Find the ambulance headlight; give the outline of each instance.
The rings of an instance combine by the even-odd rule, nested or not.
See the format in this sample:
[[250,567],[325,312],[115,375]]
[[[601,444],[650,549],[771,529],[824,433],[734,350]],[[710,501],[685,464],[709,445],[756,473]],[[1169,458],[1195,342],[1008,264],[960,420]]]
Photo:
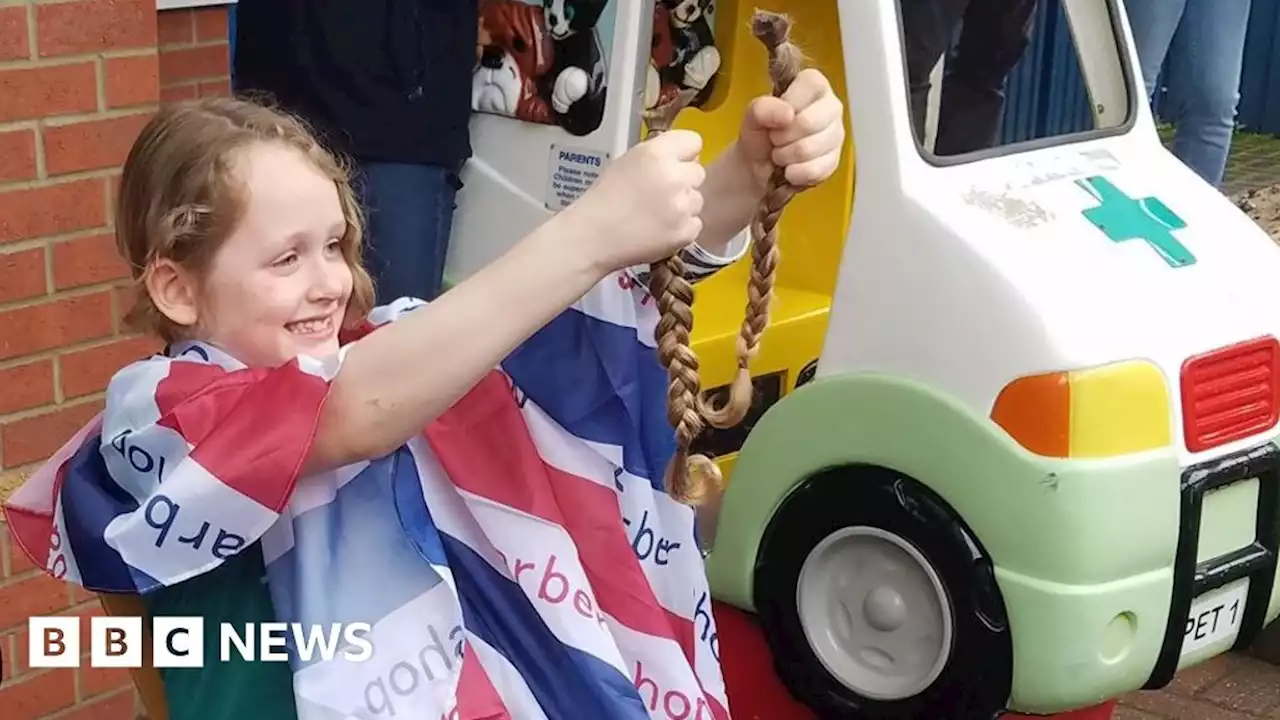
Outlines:
[[1019,378],[1006,386],[998,395],[991,413],[992,420],[1029,451],[1042,456],[1058,458],[1106,458],[1165,447],[1172,443],[1170,392],[1163,373],[1156,365],[1144,360],[1129,360],[1088,369],[1054,372]]

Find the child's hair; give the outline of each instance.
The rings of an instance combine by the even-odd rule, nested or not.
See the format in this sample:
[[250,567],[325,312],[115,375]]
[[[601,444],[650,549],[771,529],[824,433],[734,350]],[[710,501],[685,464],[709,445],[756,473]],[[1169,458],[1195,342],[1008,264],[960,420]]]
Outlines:
[[125,161],[116,204],[115,224],[117,248],[131,268],[136,294],[133,308],[126,314],[125,323],[140,331],[153,332],[169,343],[184,339],[187,329],[172,322],[155,306],[145,286],[146,276],[156,259],[166,258],[201,278],[218,249],[241,221],[248,197],[233,171],[236,152],[257,143],[280,143],[299,150],[336,185],[347,225],[340,242],[342,254],[353,273],[353,290],[346,309],[346,323],[360,322],[373,305],[373,283],[361,263],[363,224],[347,166],[324,148],[302,120],[262,102],[230,98],[207,98],[164,105],[142,130]]
[[[776,228],[783,210],[798,190],[786,181],[784,172],[776,167],[752,223],[752,270],[748,285],[748,301],[737,345],[738,369],[725,406],[718,409],[700,394],[699,360],[690,345],[694,296],[693,286],[684,276],[684,262],[678,254],[651,265],[649,291],[656,300],[660,316],[654,331],[659,359],[668,372],[667,416],[674,430],[676,448],[663,480],[669,495],[681,503],[697,506],[708,502],[724,488],[721,470],[708,456],[692,453],[692,446],[707,424],[723,429],[741,422],[752,403],[753,388],[749,367],[768,321],[779,254]],[[757,9],[753,17],[753,33],[764,45],[769,55],[769,71],[775,96],[781,96],[803,67],[804,59],[800,49],[790,41],[791,22],[788,16]],[[651,136],[671,128],[677,115],[697,93],[687,89],[666,104],[653,108],[645,117]]]

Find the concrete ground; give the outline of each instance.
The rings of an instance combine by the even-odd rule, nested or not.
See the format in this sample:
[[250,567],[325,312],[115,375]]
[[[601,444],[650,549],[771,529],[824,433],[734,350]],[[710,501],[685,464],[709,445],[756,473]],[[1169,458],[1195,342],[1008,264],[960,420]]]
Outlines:
[[1132,694],[1122,700],[1113,720],[1241,720],[1280,719],[1280,667],[1244,655],[1228,654],[1182,672],[1169,687],[1160,691],[1146,691]]

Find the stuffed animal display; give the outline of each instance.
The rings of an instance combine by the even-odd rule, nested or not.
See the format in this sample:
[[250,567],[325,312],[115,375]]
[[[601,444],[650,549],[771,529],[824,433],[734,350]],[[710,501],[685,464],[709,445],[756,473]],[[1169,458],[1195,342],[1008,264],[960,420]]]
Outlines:
[[573,135],[587,135],[600,126],[605,106],[607,69],[606,56],[597,27],[609,0],[481,0],[477,47],[477,59],[472,82],[472,107],[473,111],[501,115],[528,122],[560,125]]
[[652,43],[645,93],[645,107],[651,109],[669,103],[683,90],[693,90],[697,93],[690,105],[699,106],[705,103],[713,91],[715,79],[721,67],[721,58],[714,39],[714,0],[655,0]]

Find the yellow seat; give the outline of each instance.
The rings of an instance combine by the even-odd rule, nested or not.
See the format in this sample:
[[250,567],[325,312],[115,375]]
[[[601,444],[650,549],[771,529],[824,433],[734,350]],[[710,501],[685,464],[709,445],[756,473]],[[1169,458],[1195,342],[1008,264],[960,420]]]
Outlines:
[[[131,669],[132,678],[136,689],[141,697],[146,715],[151,720],[168,720],[163,681],[159,673],[152,665],[151,640],[148,623],[144,621],[143,667]],[[135,594],[102,594],[98,597],[106,615],[113,616],[147,617],[146,609],[140,597]]]

